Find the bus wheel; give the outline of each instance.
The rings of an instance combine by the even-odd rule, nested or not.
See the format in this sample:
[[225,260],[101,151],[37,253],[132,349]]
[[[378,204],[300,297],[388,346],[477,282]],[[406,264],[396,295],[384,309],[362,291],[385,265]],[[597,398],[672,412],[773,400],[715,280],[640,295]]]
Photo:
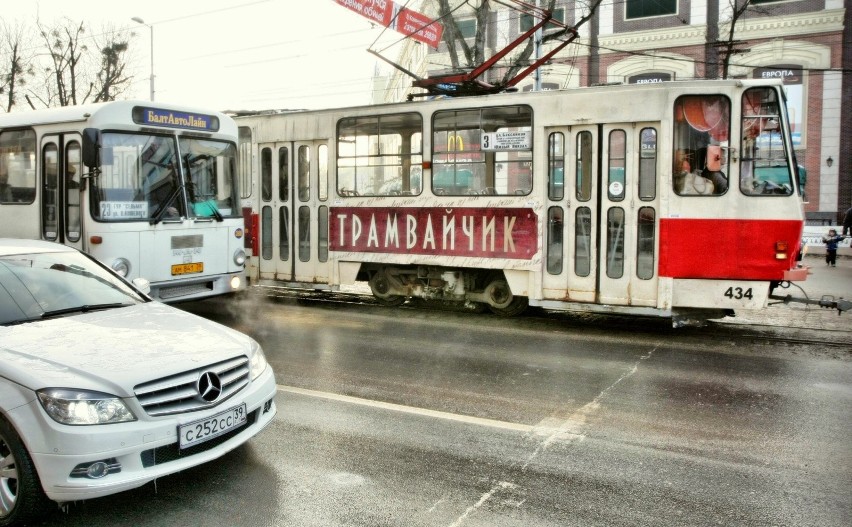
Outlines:
[[525,297],[514,296],[507,282],[501,279],[492,281],[486,288],[485,293],[490,302],[489,307],[492,312],[501,316],[514,316],[523,312],[528,306],[528,299]]
[[401,305],[405,302],[405,296],[391,294],[392,286],[384,272],[380,271],[373,275],[369,282],[370,287],[373,295],[379,304],[386,306],[393,307]]

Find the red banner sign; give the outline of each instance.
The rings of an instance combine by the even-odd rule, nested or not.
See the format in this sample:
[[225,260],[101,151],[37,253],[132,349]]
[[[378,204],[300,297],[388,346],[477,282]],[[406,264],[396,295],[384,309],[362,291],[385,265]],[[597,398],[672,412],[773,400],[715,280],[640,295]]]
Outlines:
[[442,37],[443,26],[439,23],[422,14],[401,6],[390,0],[336,0],[337,3],[355,12],[384,27],[388,27],[437,49]]
[[329,241],[331,251],[403,254],[419,254],[490,258],[531,259],[537,251],[537,216],[531,208],[454,208],[336,207],[330,210]]

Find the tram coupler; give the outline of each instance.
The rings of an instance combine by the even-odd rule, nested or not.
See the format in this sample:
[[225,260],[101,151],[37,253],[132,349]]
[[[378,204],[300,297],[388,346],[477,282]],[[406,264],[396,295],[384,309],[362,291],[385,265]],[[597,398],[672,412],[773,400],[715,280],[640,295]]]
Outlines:
[[807,298],[794,297],[791,295],[774,295],[770,294],[768,299],[777,300],[784,304],[795,303],[800,303],[812,305],[817,305],[822,308],[831,309],[838,309],[838,316],[843,312],[852,309],[852,300],[847,300],[843,298],[835,299],[834,295],[824,295],[818,300],[814,300]]

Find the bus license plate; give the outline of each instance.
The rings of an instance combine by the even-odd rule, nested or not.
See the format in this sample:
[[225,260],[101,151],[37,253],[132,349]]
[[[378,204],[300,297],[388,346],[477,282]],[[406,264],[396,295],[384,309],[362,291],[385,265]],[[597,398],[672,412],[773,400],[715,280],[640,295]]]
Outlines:
[[173,276],[186,274],[201,273],[203,272],[203,262],[198,262],[194,263],[190,263],[171,265],[171,273]]
[[208,418],[183,425],[178,427],[179,441],[180,450],[196,445],[238,428],[246,424],[247,420],[247,415],[246,404],[243,404]]

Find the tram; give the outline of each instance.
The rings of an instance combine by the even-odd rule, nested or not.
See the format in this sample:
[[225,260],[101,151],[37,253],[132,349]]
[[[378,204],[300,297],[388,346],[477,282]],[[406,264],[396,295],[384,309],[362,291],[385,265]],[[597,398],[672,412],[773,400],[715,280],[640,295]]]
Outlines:
[[382,304],[398,305],[413,297],[459,302],[503,315],[516,315],[528,306],[671,317],[675,325],[724,317],[740,309],[763,309],[778,284],[807,277],[796,261],[804,223],[803,202],[782,85],[767,81],[725,80],[606,86],[528,93],[512,93],[357,107],[237,116],[247,197],[242,203],[252,210],[250,277],[260,282],[333,290],[362,281]]
[[61,243],[86,251],[128,279],[145,278],[150,284],[150,296],[165,302],[191,300],[245,290],[246,282],[243,216],[239,201],[237,170],[237,126],[227,114],[149,102],[118,101],[0,115],[0,237],[40,239]]

